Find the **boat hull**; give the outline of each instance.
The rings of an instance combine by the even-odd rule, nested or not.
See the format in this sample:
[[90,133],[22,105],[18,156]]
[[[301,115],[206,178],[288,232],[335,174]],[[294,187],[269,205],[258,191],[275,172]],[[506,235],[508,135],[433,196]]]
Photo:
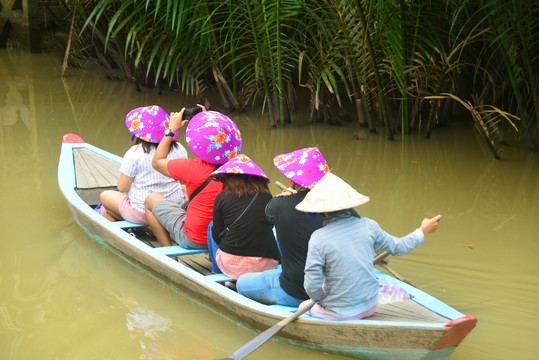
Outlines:
[[[419,300],[426,298],[425,302],[430,302],[448,319],[437,323],[423,323],[419,322],[371,320],[367,319],[341,322],[323,320],[304,315],[284,328],[278,335],[278,340],[298,346],[357,359],[446,359],[475,324],[476,319],[464,315],[424,293],[403,283],[398,284],[410,291],[416,291],[415,298]],[[255,330],[265,330],[289,315],[297,309],[278,305],[267,306],[243,297],[234,291],[161,253],[131,236],[127,232],[96,213],[76,192],[73,165],[70,153],[74,147],[87,147],[104,155],[108,153],[84,143],[64,143],[60,161],[58,177],[60,186],[73,217],[89,237],[98,243],[107,247],[130,263],[149,270],[159,279],[180,289],[218,313],[224,314]],[[388,276],[378,271],[381,277]],[[391,278],[395,282],[399,281]]]

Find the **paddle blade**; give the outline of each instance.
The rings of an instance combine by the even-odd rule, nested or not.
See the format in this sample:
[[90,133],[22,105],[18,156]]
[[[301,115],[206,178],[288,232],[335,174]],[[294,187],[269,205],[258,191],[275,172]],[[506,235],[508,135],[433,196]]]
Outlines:
[[238,360],[243,359],[257,349],[277,333],[285,327],[279,323],[278,323],[260,334],[229,356],[225,359],[231,359]]
[[292,322],[296,319],[301,315],[309,310],[316,302],[309,300],[300,308],[294,313],[260,334],[244,345],[226,358],[227,359],[239,360],[243,359],[257,349],[272,337],[280,331],[287,325]]

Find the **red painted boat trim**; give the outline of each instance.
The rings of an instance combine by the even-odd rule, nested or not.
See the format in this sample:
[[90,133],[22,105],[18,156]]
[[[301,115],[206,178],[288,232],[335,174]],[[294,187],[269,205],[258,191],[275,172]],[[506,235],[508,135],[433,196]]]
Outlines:
[[450,347],[456,347],[464,338],[475,326],[477,322],[477,318],[470,316],[464,316],[451,321],[444,326],[449,328],[449,330],[442,338],[431,350],[436,350],[445,348]]
[[63,143],[85,143],[85,141],[78,135],[70,133],[63,135]]

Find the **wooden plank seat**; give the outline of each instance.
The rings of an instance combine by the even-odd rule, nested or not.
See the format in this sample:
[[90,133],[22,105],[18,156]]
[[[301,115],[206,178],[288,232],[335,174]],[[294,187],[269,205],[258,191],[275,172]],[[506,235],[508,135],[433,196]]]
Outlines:
[[228,281],[235,281],[235,279],[231,278],[224,274],[209,274],[211,275],[206,275],[206,279],[207,278],[213,281],[221,283]]
[[188,249],[178,245],[174,245],[176,246],[168,246],[158,247],[154,248],[154,251],[156,251],[162,254],[169,256],[174,256],[189,255],[203,253],[207,253],[209,249]]
[[121,221],[116,221],[112,222],[113,225],[118,227],[124,229],[144,227],[148,225],[139,224],[124,220]]

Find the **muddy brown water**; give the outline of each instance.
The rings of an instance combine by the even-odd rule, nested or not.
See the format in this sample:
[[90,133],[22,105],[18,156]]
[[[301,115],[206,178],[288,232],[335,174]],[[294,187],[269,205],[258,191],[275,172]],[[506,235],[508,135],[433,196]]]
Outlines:
[[[0,49],[0,217],[2,224],[0,263],[0,352],[2,359],[212,359],[224,357],[252,338],[252,331],[133,266],[90,240],[74,222],[57,185],[56,173],[62,135],[71,132],[79,134],[88,142],[120,155],[130,146],[130,135],[124,125],[125,114],[134,107],[157,104],[169,111],[194,106],[194,98],[167,91],[160,95],[153,89],[137,92],[130,83],[106,80],[99,69],[69,70],[64,80],[60,78],[61,61],[52,55],[36,55]],[[454,360],[473,359],[536,359],[539,352],[539,266],[537,260],[539,249],[539,154],[532,153],[513,139],[514,145],[504,151],[502,161],[497,161],[467,123],[457,123],[435,131],[430,141],[417,134],[390,142],[382,135],[371,134],[353,124],[337,127],[306,124],[307,110],[299,108],[294,115],[294,127],[270,130],[268,116],[255,111],[231,115],[242,130],[245,152],[274,180],[286,181],[271,163],[274,155],[309,146],[318,146],[334,172],[372,200],[358,209],[361,214],[375,219],[390,233],[401,236],[418,226],[422,218],[442,213],[443,217],[438,232],[428,236],[424,244],[406,256],[391,259],[390,265],[413,284],[463,312],[479,319],[477,326],[450,358]],[[333,356],[271,341],[258,350],[251,359],[340,359]]]

